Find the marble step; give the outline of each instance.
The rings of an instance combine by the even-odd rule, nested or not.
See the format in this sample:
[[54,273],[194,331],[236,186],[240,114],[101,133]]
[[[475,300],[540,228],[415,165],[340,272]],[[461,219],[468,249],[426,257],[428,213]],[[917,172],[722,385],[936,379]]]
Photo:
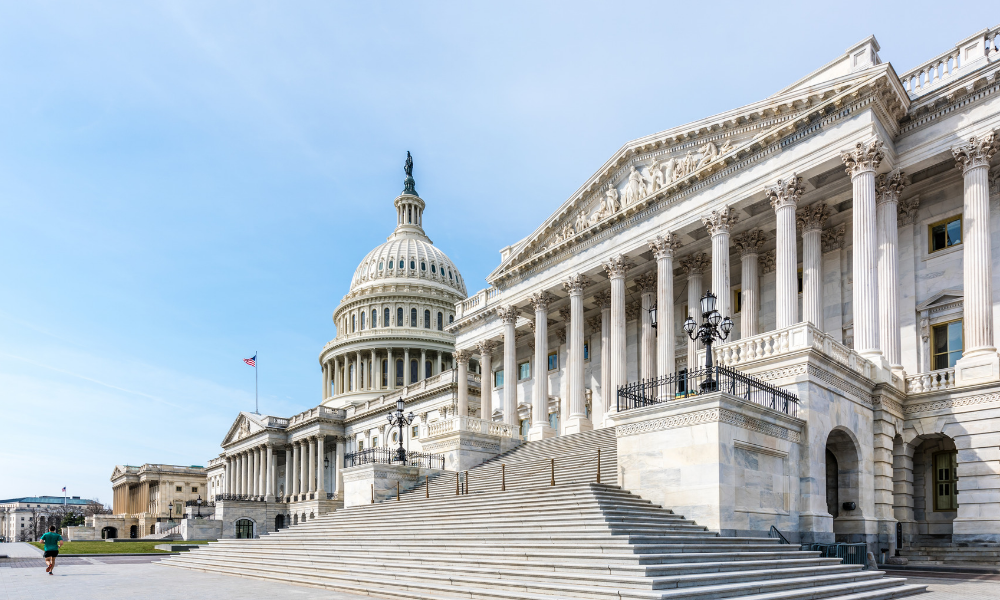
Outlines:
[[[438,598],[447,597],[500,598],[582,598],[614,600],[619,598],[662,599],[696,598],[706,600],[752,596],[757,600],[763,600],[765,594],[774,599],[802,599],[835,598],[852,593],[871,592],[902,585],[903,579],[883,578],[881,572],[860,571],[830,575],[708,585],[654,590],[615,586],[605,588],[589,582],[585,585],[563,583],[542,578],[526,580],[522,579],[492,580],[456,575],[443,579],[433,572],[409,573],[399,576],[388,572],[370,575],[366,572],[318,572],[291,565],[284,565],[278,568],[254,567],[252,576],[391,598]],[[194,563],[193,568],[210,572],[231,573],[237,564],[214,562]],[[179,564],[175,556],[169,561],[158,563],[169,566]],[[900,597],[889,595],[872,597]],[[913,591],[921,591],[918,585]]]

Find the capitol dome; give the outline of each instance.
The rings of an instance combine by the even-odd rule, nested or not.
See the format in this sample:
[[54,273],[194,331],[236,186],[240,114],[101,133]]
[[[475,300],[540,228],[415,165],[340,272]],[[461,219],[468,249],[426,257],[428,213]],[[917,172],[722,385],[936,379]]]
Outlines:
[[[466,294],[466,287],[460,273],[452,261],[422,233],[407,230],[421,228],[400,223],[395,231],[386,242],[378,246],[368,253],[355,271],[350,288],[351,292],[373,285],[412,283],[415,279],[425,283],[436,283],[452,289],[464,298]],[[411,201],[418,198],[406,199]]]

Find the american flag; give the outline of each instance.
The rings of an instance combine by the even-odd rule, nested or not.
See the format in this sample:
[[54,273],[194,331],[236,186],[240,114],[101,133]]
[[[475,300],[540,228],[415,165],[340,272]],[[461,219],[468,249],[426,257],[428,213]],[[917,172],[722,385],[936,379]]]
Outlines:
[[256,367],[256,354],[251,358],[247,358],[243,359],[243,362],[252,367]]
[[63,493],[66,493],[67,489],[66,487],[63,487],[62,490]]

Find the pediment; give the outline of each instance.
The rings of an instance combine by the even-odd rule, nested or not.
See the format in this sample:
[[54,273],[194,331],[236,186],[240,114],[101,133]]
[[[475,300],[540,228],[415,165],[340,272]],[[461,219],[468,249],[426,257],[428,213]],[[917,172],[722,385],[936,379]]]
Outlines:
[[234,443],[266,429],[265,425],[255,417],[258,416],[245,412],[241,412],[227,433],[222,444],[224,446]]
[[926,311],[938,307],[942,307],[956,302],[960,302],[964,300],[964,295],[961,289],[954,288],[942,291],[934,295],[926,301],[916,306],[916,311]]
[[127,474],[127,468],[123,465],[117,465],[115,468],[111,477],[112,480],[119,478]]
[[827,114],[830,106],[838,108],[867,91],[880,90],[886,105],[892,107],[889,128],[897,127],[898,119],[904,115],[909,101],[890,64],[881,64],[825,84],[793,89],[738,109],[631,142],[624,146],[533,233],[513,247],[501,264],[486,278],[490,284],[501,288],[503,280],[555,253],[560,252],[603,231],[652,203],[686,191],[711,177],[713,185],[719,176],[728,177],[738,172],[734,165],[741,163]]

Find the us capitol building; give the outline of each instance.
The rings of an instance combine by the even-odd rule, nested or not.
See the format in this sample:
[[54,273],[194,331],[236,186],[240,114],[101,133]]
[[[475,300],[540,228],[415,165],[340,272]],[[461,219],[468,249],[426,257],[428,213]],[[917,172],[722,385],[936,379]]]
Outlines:
[[[322,395],[318,406],[290,418],[241,413],[223,439],[223,453],[207,465],[208,490],[224,537],[255,537],[352,505],[382,502],[440,472],[463,472],[519,444],[607,428],[615,433],[617,485],[724,535],[767,536],[772,525],[795,542],[863,542],[876,554],[933,542],[957,545],[1000,544],[1000,358],[997,348],[1000,206],[1000,52],[995,27],[970,37],[924,64],[901,74],[881,57],[875,37],[863,40],[827,64],[761,101],[626,143],[526,237],[504,248],[486,288],[469,295],[458,267],[428,239],[422,225],[425,202],[416,191],[408,156],[404,190],[393,202],[397,224],[386,242],[365,255],[333,317],[338,333],[319,353]],[[728,336],[711,345],[713,369],[705,369],[705,346],[687,335],[692,326],[725,317]],[[400,433],[414,472],[391,470]],[[399,403],[412,421],[396,427],[385,418]],[[701,308],[709,290],[719,318]]]

